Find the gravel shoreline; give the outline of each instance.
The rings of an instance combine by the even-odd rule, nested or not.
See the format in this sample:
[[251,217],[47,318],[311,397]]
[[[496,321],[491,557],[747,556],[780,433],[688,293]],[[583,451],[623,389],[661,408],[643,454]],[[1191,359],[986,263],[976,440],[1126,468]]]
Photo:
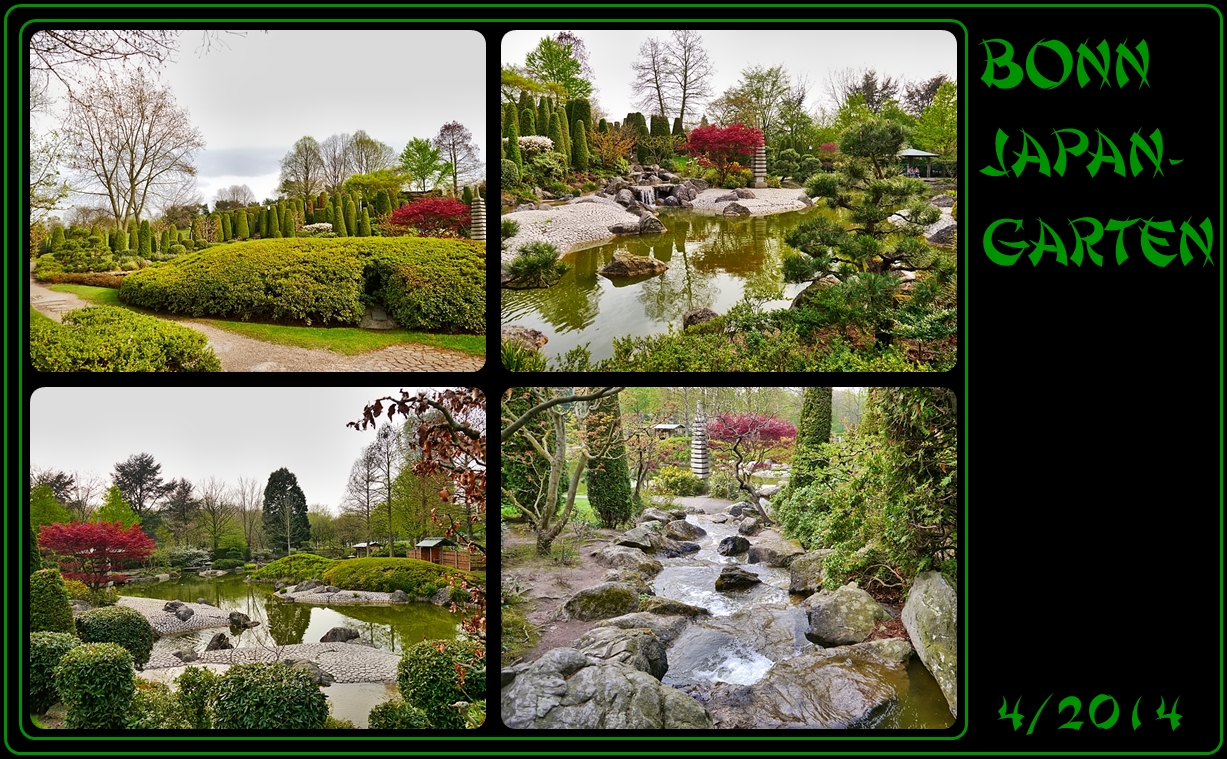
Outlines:
[[[269,648],[255,646],[200,652],[197,660],[190,665],[233,665],[258,662],[271,662],[288,659],[312,661],[339,683],[394,682],[400,654],[367,646],[344,643],[302,643]],[[169,652],[155,650],[144,667],[145,671],[190,666]]]

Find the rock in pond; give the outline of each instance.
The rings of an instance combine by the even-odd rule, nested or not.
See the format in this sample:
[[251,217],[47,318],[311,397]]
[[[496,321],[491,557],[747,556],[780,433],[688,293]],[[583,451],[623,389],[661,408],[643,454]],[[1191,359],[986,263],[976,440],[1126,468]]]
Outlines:
[[624,546],[609,545],[591,554],[597,563],[605,567],[627,569],[637,571],[649,576],[659,573],[663,567],[661,563],[641,550]]
[[748,552],[747,563],[759,563],[773,567],[789,567],[792,561],[804,553],[804,549],[795,541],[777,541],[766,540],[752,544]]
[[929,571],[918,574],[901,615],[902,621],[916,647],[918,656],[937,681],[948,702],[952,715],[957,717],[957,597],[953,588],[939,572]]
[[704,307],[687,311],[683,316],[683,328],[687,328],[698,324],[702,324],[717,318],[719,315],[714,310]]
[[721,540],[717,547],[717,552],[722,555],[729,556],[747,552],[750,547],[750,543],[746,538],[739,536],[730,536]]
[[219,632],[213,636],[204,651],[226,650],[234,648],[225,633]]
[[[516,342],[529,350],[538,350],[548,342],[548,337],[539,331],[519,325],[504,325],[501,329],[501,339],[503,343]],[[317,581],[308,581],[321,584]]]
[[666,598],[653,597],[644,602],[643,611],[660,615],[679,615],[687,617],[693,617],[703,615],[711,615],[708,609]]
[[663,644],[669,644],[675,640],[687,626],[688,622],[686,617],[679,615],[662,615],[646,612],[636,612],[631,614],[600,621],[596,627],[639,628],[644,628],[652,631]]
[[859,643],[869,636],[878,622],[891,620],[890,613],[853,582],[834,590],[823,590],[805,600],[804,605],[809,608],[810,636],[823,646],[837,646]]
[[599,274],[608,278],[625,277],[634,277],[656,275],[668,270],[668,265],[656,259],[643,256],[636,256],[623,252],[616,252],[611,262],[598,271]]
[[360,637],[360,633],[356,630],[348,627],[339,626],[331,629],[320,638],[320,642],[346,642],[352,639]]

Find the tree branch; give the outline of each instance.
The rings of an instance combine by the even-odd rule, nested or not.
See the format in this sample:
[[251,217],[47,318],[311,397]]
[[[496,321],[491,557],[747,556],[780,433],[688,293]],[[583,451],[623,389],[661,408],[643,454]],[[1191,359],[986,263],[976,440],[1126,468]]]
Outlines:
[[606,387],[595,393],[583,395],[574,395],[552,398],[529,409],[523,415],[501,431],[500,441],[504,442],[532,418],[536,414],[559,404],[595,400],[615,395],[625,389],[625,387]]

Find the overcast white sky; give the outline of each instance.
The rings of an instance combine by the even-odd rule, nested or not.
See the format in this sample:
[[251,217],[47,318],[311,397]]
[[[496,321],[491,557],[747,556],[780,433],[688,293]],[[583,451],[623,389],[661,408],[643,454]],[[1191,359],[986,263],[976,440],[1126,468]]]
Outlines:
[[[952,78],[956,75],[957,47],[955,37],[946,31],[914,30],[699,30],[704,46],[715,67],[712,86],[713,98],[739,83],[741,71],[752,66],[771,67],[781,65],[794,77],[805,76],[812,85],[807,103],[811,111],[822,102],[823,83],[829,71],[847,68],[871,67],[879,73],[910,80],[923,80],[942,72]],[[595,99],[611,120],[622,121],[627,113],[641,109],[634,107],[631,86],[634,76],[632,65],[643,42],[651,37],[666,41],[671,30],[572,30],[585,44],[598,91]],[[508,33],[502,40],[501,60],[504,64],[522,66],[526,56],[543,37],[556,35],[560,30],[521,30]]]
[[331,135],[361,130],[401,151],[412,137],[432,139],[446,122],[458,121],[470,130],[485,162],[486,124],[485,39],[473,30],[345,30],[250,30],[245,36],[221,35],[226,47],[218,46],[200,55],[201,30],[183,31],[175,58],[161,70],[161,80],[171,86],[178,105],[189,109],[192,122],[203,134],[208,147],[196,156],[197,187],[203,199],[211,205],[218,188],[247,183],[258,199],[276,196],[281,159],[299,138],[309,135],[322,142]]
[[[242,476],[256,479],[263,488],[272,472],[284,466],[295,474],[309,504],[323,503],[338,514],[351,466],[376,435],[372,428],[356,432],[345,423],[361,419],[364,406],[378,397],[399,397],[400,386],[362,388],[41,388],[31,395],[31,466],[98,474],[110,485],[113,466],[134,454],[150,453],[161,466],[162,479],[187,478],[195,483],[212,476],[233,485]],[[84,423],[81,409],[95,409],[104,414]],[[412,395],[430,388],[403,388]]]

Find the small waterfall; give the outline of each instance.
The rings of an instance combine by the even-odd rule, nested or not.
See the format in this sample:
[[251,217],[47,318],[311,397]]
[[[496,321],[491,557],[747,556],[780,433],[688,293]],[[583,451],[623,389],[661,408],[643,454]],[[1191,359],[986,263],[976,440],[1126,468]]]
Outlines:
[[639,187],[639,198],[641,202],[648,206],[653,207],[655,206],[655,188],[648,186],[646,187]]

